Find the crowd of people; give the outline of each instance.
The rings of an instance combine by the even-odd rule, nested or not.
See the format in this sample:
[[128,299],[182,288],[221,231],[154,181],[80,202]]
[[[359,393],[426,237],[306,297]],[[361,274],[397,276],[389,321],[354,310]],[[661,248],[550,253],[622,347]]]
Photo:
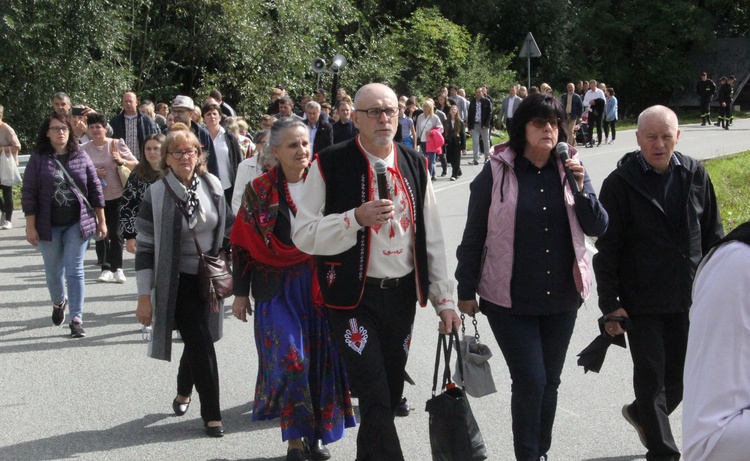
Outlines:
[[[252,315],[259,363],[252,408],[252,420],[278,419],[289,461],[330,459],[329,446],[358,423],[356,460],[404,460],[394,418],[401,404],[416,306],[433,305],[442,334],[461,326],[458,313],[486,315],[510,373],[512,430],[515,460],[546,460],[551,447],[560,378],[578,312],[596,277],[603,325],[611,337],[627,333],[634,367],[634,401],[622,407],[622,415],[636,430],[651,460],[679,460],[668,417],[682,400],[693,279],[701,259],[724,235],[711,180],[700,163],[674,149],[681,137],[676,114],[664,106],[652,106],[639,115],[636,136],[639,149],[624,155],[597,194],[574,146],[594,147],[594,127],[598,144],[615,142],[618,107],[614,89],[594,80],[570,83],[558,98],[546,82],[538,87],[510,86],[496,113],[486,87],[477,85],[470,101],[458,86],[441,87],[435,98],[398,97],[390,87],[376,83],[365,85],[352,98],[340,89],[331,105],[322,89],[300,98],[298,112],[282,86],[272,90],[272,100],[255,131],[214,89],[199,108],[190,96],[178,95],[168,104],[139,101],[132,91],[122,95],[122,112],[109,119],[87,106],[72,107],[67,94],[56,93],[27,166],[22,189],[27,241],[41,250],[51,302],[53,323],[60,326],[68,313],[71,337],[83,338],[84,256],[90,238],[95,238],[101,282],[127,283],[122,267],[123,250],[135,253],[138,320],[148,329],[150,357],[170,361],[175,329],[184,342],[172,407],[178,417],[189,411],[194,387],[200,396],[200,411],[208,437],[224,435],[215,344],[223,335],[223,311],[210,309],[198,289],[201,254],[232,254],[233,316],[246,323]],[[459,179],[468,136],[474,141],[468,164],[486,163],[472,183],[466,225],[456,255],[457,299],[447,269],[446,254],[433,182],[451,170],[450,181]],[[493,146],[489,133],[494,126],[508,131],[509,141]],[[18,149],[17,138],[4,130],[0,106],[0,141]],[[584,237],[597,237],[597,253],[590,264]],[[359,417],[356,421],[351,396],[358,398]],[[375,172],[384,167],[385,188]]]

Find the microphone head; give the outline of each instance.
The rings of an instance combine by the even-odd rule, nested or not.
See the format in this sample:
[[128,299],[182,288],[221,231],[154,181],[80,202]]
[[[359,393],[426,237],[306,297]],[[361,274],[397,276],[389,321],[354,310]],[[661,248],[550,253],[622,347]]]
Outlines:
[[567,143],[565,142],[561,142],[557,144],[555,149],[557,153],[561,158],[566,159],[569,157],[569,147]]
[[374,162],[374,163],[373,167],[376,174],[385,174],[387,169],[387,165],[383,160],[379,159]]

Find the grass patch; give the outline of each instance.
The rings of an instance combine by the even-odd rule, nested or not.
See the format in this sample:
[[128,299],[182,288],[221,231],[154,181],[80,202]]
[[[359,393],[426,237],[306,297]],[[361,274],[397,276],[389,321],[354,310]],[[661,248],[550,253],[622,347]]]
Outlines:
[[729,232],[742,223],[750,220],[750,150],[740,153],[720,158],[708,160],[704,163],[713,183],[716,193],[725,233]]

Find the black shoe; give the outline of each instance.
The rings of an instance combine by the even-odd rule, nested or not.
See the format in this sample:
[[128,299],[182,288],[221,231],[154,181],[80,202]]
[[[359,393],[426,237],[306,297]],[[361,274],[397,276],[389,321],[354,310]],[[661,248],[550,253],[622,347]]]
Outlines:
[[626,421],[633,426],[637,433],[640,441],[644,447],[648,448],[646,440],[646,434],[643,428],[638,421],[635,416],[632,412],[632,404],[627,404],[622,407],[622,414]]
[[706,117],[706,121],[708,125],[711,125],[712,123],[709,117]]
[[224,433],[224,430],[223,425],[215,426],[208,426],[206,422],[205,427],[205,432],[207,436],[218,438],[223,437]]
[[176,398],[173,400],[172,407],[175,414],[175,415],[179,416],[183,416],[187,411],[189,407],[190,403],[190,401],[189,401],[185,403],[179,402]]
[[474,160],[474,161],[469,164],[475,165],[478,165],[479,164],[478,161]]
[[294,448],[296,449],[291,449],[287,451],[286,461],[310,461],[310,459],[304,451],[301,449]]
[[720,126],[720,122],[717,122],[713,124],[716,126]]
[[71,332],[71,337],[76,338],[82,338],[86,336],[86,334],[82,326],[82,323],[72,322],[69,325]]
[[447,171],[443,171],[441,174],[441,177],[443,177],[447,176]]
[[327,460],[331,458],[331,454],[328,448],[323,444],[321,440],[317,440],[310,444],[305,444],[306,447],[311,459],[314,461],[323,461]]
[[706,126],[706,122],[704,119],[701,124],[701,126]]
[[729,126],[727,125],[728,126],[724,126],[725,131],[726,130],[729,130]]
[[402,398],[398,406],[396,407],[395,412],[396,416],[399,416],[404,417],[409,416],[411,409],[411,408],[405,397],[402,397]]
[[61,304],[53,304],[52,317],[52,321],[55,326],[59,326],[63,323],[65,316],[65,309],[67,305],[67,299],[65,298]]

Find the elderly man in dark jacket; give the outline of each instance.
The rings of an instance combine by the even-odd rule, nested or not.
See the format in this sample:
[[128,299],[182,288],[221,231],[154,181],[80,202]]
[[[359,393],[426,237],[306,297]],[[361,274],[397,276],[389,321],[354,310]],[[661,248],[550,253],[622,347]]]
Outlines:
[[680,136],[676,114],[664,106],[653,106],[640,113],[636,135],[641,150],[627,154],[620,161],[616,170],[606,178],[601,189],[600,201],[609,213],[609,228],[596,242],[598,253],[592,258],[598,286],[599,304],[606,321],[606,331],[613,336],[624,333],[618,318],[629,317],[634,327],[627,332],[634,367],[633,378],[635,401],[623,407],[622,415],[637,431],[641,441],[648,450],[648,461],[677,461],[681,457],[670,428],[669,416],[682,401],[683,373],[687,343],[692,282],[699,262],[712,244],[724,235],[713,186],[705,169],[698,161],[673,150]]
[[118,139],[124,139],[126,144],[133,154],[139,161],[142,157],[140,149],[148,135],[162,132],[157,125],[150,117],[144,115],[138,111],[138,100],[135,93],[127,92],[123,94],[122,103],[122,111],[111,119],[109,123],[113,131],[112,137]]

